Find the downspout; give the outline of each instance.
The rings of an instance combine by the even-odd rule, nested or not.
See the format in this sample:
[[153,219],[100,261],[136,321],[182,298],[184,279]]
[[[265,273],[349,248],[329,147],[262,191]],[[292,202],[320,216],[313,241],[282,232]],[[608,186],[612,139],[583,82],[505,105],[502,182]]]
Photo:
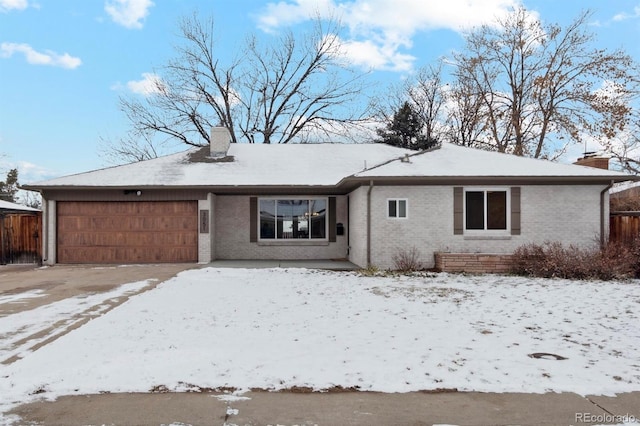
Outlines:
[[346,197],[347,209],[347,216],[346,214],[347,220],[347,236],[346,234],[347,242],[347,258],[349,258],[351,252],[350,239],[350,217],[351,219],[350,212],[350,197],[348,196]]
[[368,189],[367,194],[367,267],[371,267],[371,227],[372,229],[371,222],[371,194],[373,187],[373,182],[374,181],[370,180]]
[[609,219],[605,217],[605,210],[606,212],[605,203],[605,196],[612,187],[615,181],[611,180],[607,187],[601,191],[600,196],[600,211],[601,215],[600,226],[600,244],[603,249],[608,239],[605,235],[605,220]]

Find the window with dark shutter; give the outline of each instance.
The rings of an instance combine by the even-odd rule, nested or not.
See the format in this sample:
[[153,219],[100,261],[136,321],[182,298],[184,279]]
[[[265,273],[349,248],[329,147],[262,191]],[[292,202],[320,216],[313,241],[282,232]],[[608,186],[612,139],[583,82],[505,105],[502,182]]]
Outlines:
[[250,227],[250,242],[257,242],[258,238],[257,237],[257,209],[258,201],[257,197],[250,197],[250,204],[249,208],[250,220],[249,219]]
[[464,230],[463,203],[463,199],[464,193],[462,187],[454,187],[454,218],[454,235],[462,235]]
[[519,235],[521,231],[520,204],[520,187],[504,188],[454,187],[454,235],[460,235],[464,234],[471,235],[497,234],[502,235]]
[[521,187],[512,187],[511,190],[511,235],[521,235]]

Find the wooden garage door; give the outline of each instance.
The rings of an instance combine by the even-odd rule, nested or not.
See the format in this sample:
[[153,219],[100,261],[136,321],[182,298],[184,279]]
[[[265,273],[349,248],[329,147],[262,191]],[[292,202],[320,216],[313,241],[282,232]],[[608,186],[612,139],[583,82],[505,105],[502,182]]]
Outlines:
[[197,201],[129,202],[57,202],[57,225],[58,237],[57,262],[62,263],[106,263],[111,264],[136,263],[196,262],[198,257],[197,238]]

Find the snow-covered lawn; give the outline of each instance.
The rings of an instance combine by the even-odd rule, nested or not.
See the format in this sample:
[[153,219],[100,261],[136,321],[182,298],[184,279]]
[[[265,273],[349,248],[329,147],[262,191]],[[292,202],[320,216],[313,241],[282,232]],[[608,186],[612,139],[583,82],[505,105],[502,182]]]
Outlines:
[[[322,390],[341,386],[369,391],[402,392],[437,388],[492,392],[575,392],[581,394],[611,394],[640,390],[640,281],[618,282],[584,282],[500,276],[475,276],[436,274],[428,276],[366,277],[356,273],[287,269],[205,269],[184,271],[175,278],[132,298],[122,305],[10,365],[0,365],[0,394],[4,403],[0,411],[16,403],[41,397],[104,392],[146,392],[152,389],[186,390],[196,388],[279,389],[297,386]],[[532,358],[533,353],[551,353],[567,359]]]

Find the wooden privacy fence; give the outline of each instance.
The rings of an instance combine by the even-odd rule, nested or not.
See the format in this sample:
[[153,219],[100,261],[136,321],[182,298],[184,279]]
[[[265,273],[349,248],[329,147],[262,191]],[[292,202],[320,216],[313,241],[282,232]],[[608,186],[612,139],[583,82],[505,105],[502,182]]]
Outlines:
[[33,263],[41,263],[42,219],[41,213],[34,214],[20,213],[0,213],[0,264]]
[[610,216],[610,234],[609,238],[611,242],[618,243],[627,244],[640,237],[640,212],[630,212],[612,212]]

